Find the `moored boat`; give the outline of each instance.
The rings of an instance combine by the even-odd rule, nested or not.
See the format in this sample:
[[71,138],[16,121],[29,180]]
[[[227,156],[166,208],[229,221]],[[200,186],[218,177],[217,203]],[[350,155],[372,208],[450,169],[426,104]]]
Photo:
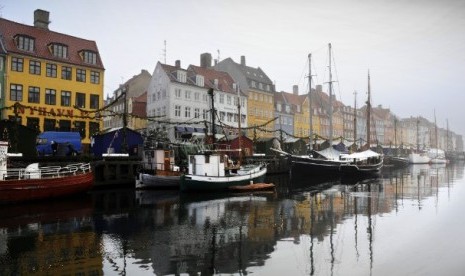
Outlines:
[[144,153],[143,167],[136,177],[135,184],[135,188],[139,189],[154,188],[179,188],[180,177],[182,173],[179,167],[175,165],[174,158],[174,150],[170,149],[156,149],[154,150],[146,150]]
[[343,164],[341,163],[340,168],[341,173],[346,176],[366,176],[371,175],[378,174],[383,166],[384,162],[384,158],[382,154],[377,153],[371,150],[364,150],[366,151],[358,152],[341,156],[341,159],[351,162]]
[[251,181],[256,182],[263,182],[267,171],[266,164],[248,164],[237,167],[229,167],[228,165],[229,161],[226,155],[218,153],[202,153],[188,156],[188,172],[180,177],[180,187],[181,191],[192,191],[196,190],[209,191],[216,191],[227,190],[233,186],[241,186],[248,185]]
[[8,156],[8,143],[1,140],[0,145],[0,204],[12,203],[38,200],[68,196],[87,191],[93,186],[94,177],[90,163],[85,163],[69,164],[62,166],[56,166],[40,167],[38,162],[29,165],[25,168],[7,168]]

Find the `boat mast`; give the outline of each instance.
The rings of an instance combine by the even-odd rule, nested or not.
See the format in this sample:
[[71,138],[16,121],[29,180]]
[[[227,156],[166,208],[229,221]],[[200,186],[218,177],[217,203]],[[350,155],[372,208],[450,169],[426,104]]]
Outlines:
[[212,127],[212,139],[213,149],[215,149],[215,138],[216,140],[215,133],[216,133],[215,126],[215,116],[214,99],[214,93],[213,88],[209,88],[208,92],[208,96],[209,94],[211,98],[211,104],[212,110],[211,108],[211,113],[212,121],[211,119]]
[[237,92],[238,105],[237,103],[238,111],[238,135],[239,153],[239,161],[238,165],[241,165],[242,159],[242,150],[241,131],[241,105],[240,90],[238,86],[236,86]]
[[368,70],[368,91],[367,110],[367,114],[366,118],[367,122],[366,124],[367,128],[367,144],[369,150],[371,146],[370,135],[371,131],[370,129],[371,111],[371,96],[370,77],[370,73]]
[[309,146],[310,154],[313,150],[313,123],[312,119],[313,115],[312,108],[312,99],[311,94],[312,84],[311,65],[311,52],[308,56],[309,62],[309,90],[308,94],[309,106],[309,125],[310,123],[309,132]]
[[420,149],[420,145],[419,130],[419,126],[420,122],[419,118],[417,118],[416,133],[417,131],[416,135],[417,133],[417,151],[418,153]]
[[354,123],[354,142],[356,150],[357,150],[357,118],[357,93],[358,92],[354,91]]
[[332,115],[333,111],[332,100],[332,81],[331,62],[331,43],[328,44],[329,50],[329,122],[330,126],[329,133],[329,142],[330,148],[332,148],[333,142],[333,120]]

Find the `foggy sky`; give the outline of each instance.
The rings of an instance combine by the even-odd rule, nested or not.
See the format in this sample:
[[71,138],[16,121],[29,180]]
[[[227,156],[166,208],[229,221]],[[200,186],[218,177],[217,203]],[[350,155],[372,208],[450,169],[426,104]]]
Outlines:
[[[4,18],[32,26],[34,9],[43,9],[50,12],[50,30],[96,41],[105,67],[105,95],[110,94],[121,84],[145,68],[152,74],[158,60],[172,65],[179,58],[184,69],[190,64],[199,65],[201,53],[210,52],[214,59],[230,57],[238,63],[241,55],[246,56],[247,65],[261,68],[275,82],[277,91],[292,92],[292,85],[297,84],[301,94],[308,92],[308,53],[312,54],[312,75],[316,74],[313,84],[327,83],[328,43],[332,44],[334,60],[333,79],[337,81],[334,91],[337,98],[347,105],[353,106],[355,90],[359,106],[366,100],[368,69],[371,75],[372,104],[390,108],[399,117],[422,116],[433,122],[435,109],[438,126],[444,128],[448,119],[450,131],[465,135],[464,111],[465,71],[465,1],[457,0],[433,1],[370,0],[321,0],[257,1],[235,0],[218,1],[210,0],[191,1],[171,0],[143,1],[96,0],[82,0],[77,2],[52,0],[3,0],[0,4],[0,15]],[[167,46],[164,56],[164,40]]]

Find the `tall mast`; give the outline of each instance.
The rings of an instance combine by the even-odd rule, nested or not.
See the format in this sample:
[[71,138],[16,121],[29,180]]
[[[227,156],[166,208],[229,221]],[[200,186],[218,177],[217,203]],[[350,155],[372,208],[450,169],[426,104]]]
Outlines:
[[236,86],[237,92],[238,105],[237,103],[238,111],[238,134],[239,152],[239,165],[241,165],[242,159],[242,150],[241,131],[241,105],[240,90],[238,86]]
[[313,150],[313,123],[312,119],[313,115],[312,108],[312,96],[311,98],[312,91],[311,93],[312,87],[312,83],[311,64],[311,54],[308,55],[309,63],[309,90],[308,94],[309,110],[309,125],[310,123],[309,132],[309,149],[311,153]]
[[215,126],[215,116],[214,99],[214,92],[213,88],[209,88],[208,92],[207,92],[209,96],[210,94],[211,100],[211,113],[212,121],[211,119],[212,127],[212,139],[213,149],[215,149],[215,142],[216,144],[215,138],[216,140],[215,133],[216,133]]
[[329,134],[329,140],[330,148],[332,148],[333,142],[333,115],[332,96],[332,81],[331,62],[331,43],[328,44],[329,48],[329,121],[330,125]]
[[420,122],[419,118],[417,118],[416,131],[417,129],[416,133],[417,135],[416,139],[417,137],[417,151],[421,150],[420,149],[420,145],[419,130],[419,126]]
[[370,73],[368,70],[368,91],[367,110],[367,119],[366,117],[367,123],[367,142],[368,148],[369,150],[371,146],[371,142],[370,139],[371,139],[370,135],[371,131],[370,129],[371,111],[371,96],[370,77]]
[[354,122],[354,142],[356,148],[357,134],[357,93],[358,92],[354,91]]
[[434,110],[434,115],[435,131],[435,143],[436,151],[438,151],[438,133],[437,128],[436,117],[435,108]]

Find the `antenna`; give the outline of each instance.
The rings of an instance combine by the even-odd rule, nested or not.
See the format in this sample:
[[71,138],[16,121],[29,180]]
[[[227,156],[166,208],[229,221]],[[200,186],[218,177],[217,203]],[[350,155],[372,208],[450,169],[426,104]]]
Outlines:
[[164,47],[163,52],[164,60],[164,64],[166,64],[167,49],[167,43],[165,39],[164,42]]
[[217,55],[218,53],[217,57],[217,61],[220,62],[220,51],[221,50],[217,49]]

